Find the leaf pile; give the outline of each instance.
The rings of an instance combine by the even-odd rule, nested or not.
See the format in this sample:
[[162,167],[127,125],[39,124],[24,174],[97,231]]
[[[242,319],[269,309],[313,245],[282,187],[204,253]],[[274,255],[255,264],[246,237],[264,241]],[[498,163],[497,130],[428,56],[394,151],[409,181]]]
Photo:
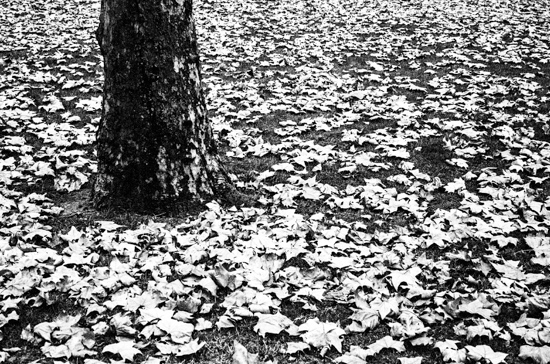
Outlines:
[[[82,216],[90,177],[96,169],[93,145],[101,108],[102,62],[92,33],[97,25],[99,0],[43,3],[19,0],[5,5],[0,24],[0,88],[0,362],[81,363],[88,364],[132,362],[157,364],[167,359],[243,363],[306,362],[368,363],[374,360],[404,363],[550,363],[550,193],[550,125],[548,92],[550,83],[550,11],[545,1],[478,2],[458,0],[359,1],[355,0],[283,1],[199,1],[194,4],[210,115],[225,160],[239,189],[260,196],[253,207],[225,207],[213,200],[202,214],[170,223],[155,219],[134,228],[102,219],[60,229],[59,221]],[[262,341],[278,340],[277,353],[255,352],[244,338],[236,338],[245,327]],[[214,341],[223,331],[236,334],[229,346]],[[228,349],[221,358],[214,357],[215,345]]]

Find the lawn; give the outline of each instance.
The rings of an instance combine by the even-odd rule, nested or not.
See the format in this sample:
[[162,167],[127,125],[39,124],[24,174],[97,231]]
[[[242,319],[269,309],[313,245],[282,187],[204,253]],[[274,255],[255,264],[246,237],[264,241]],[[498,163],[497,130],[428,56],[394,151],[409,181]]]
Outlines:
[[209,116],[219,142],[219,152],[239,192],[198,206],[169,207],[153,211],[93,210],[88,200],[96,166],[94,143],[101,112],[102,60],[93,34],[98,22],[100,0],[1,1],[0,19],[0,363],[50,364],[287,363],[409,364],[458,363],[550,363],[550,2],[541,0],[295,0],[196,0],[194,4]]

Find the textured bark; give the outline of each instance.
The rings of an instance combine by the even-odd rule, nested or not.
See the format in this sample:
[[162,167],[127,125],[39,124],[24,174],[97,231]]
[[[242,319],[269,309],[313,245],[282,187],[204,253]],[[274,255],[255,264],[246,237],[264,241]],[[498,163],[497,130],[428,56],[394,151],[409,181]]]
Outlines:
[[97,206],[117,204],[123,201],[136,201],[147,203],[152,201],[181,200],[186,201],[216,194],[218,188],[228,182],[218,159],[210,125],[208,121],[201,81],[196,36],[192,14],[192,0],[102,0],[100,23],[96,36],[104,58],[105,85],[104,89],[103,112],[97,136],[98,170],[92,193],[93,202]]

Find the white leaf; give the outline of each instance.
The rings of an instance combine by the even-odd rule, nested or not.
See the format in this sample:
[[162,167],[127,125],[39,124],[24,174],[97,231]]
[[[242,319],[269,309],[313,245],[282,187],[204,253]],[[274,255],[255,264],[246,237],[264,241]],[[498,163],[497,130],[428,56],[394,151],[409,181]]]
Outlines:
[[394,340],[391,336],[388,335],[378,340],[372,344],[368,345],[368,348],[373,352],[372,356],[373,355],[379,352],[384,349],[394,349],[400,352],[405,351],[405,347],[403,342]]
[[135,343],[132,341],[125,341],[116,343],[105,346],[102,353],[109,352],[115,354],[119,354],[123,359],[127,360],[132,361],[135,355],[142,354],[140,350],[134,347]]
[[192,324],[179,321],[169,318],[164,318],[157,323],[157,327],[165,332],[170,335],[172,341],[182,344],[187,343],[191,338],[191,336],[194,330],[194,325]]
[[546,364],[550,363],[550,346],[546,345],[541,347],[537,347],[526,345],[522,345],[520,348],[519,358],[530,358],[539,364]]
[[318,348],[328,348],[331,346],[335,347],[341,353],[342,337],[346,332],[337,325],[337,324],[329,322],[320,322],[318,318],[310,319],[305,323],[299,326],[299,331],[302,332],[307,331],[301,335],[302,339],[307,343]]
[[287,344],[287,348],[280,351],[283,353],[290,354],[294,354],[310,348],[311,347],[307,344],[302,342],[288,342]]
[[398,358],[398,359],[400,362],[400,364],[421,364],[423,358],[421,357],[415,357],[411,358]]
[[468,357],[469,357],[475,360],[479,360],[484,359],[488,361],[493,364],[498,364],[505,361],[507,354],[499,352],[494,352],[492,348],[486,345],[479,345],[477,346],[466,346],[465,348],[468,353]]
[[341,356],[334,359],[334,361],[338,363],[351,364],[366,364],[368,363],[364,360],[356,356],[348,354],[345,354]]
[[254,327],[254,331],[258,332],[261,336],[265,336],[266,333],[274,334],[278,334],[282,331],[289,327],[295,325],[289,318],[285,316],[280,313],[274,314],[266,314],[258,313],[255,315],[259,318],[258,322]]
[[233,361],[233,364],[261,364],[258,358],[258,354],[249,353],[247,349],[241,344],[238,341],[234,340],[234,353],[232,357]]

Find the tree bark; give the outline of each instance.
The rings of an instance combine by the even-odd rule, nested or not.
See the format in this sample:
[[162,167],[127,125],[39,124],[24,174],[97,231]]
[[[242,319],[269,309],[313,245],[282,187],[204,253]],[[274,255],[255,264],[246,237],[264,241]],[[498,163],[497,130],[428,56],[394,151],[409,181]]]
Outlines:
[[92,190],[92,199],[95,206],[122,204],[133,201],[144,203],[170,201],[185,201],[215,195],[221,187],[228,183],[228,178],[220,164],[207,114],[201,79],[196,35],[192,13],[192,0],[102,0],[100,23],[96,35],[104,60],[105,80],[103,94],[103,111],[97,135],[98,172]]

